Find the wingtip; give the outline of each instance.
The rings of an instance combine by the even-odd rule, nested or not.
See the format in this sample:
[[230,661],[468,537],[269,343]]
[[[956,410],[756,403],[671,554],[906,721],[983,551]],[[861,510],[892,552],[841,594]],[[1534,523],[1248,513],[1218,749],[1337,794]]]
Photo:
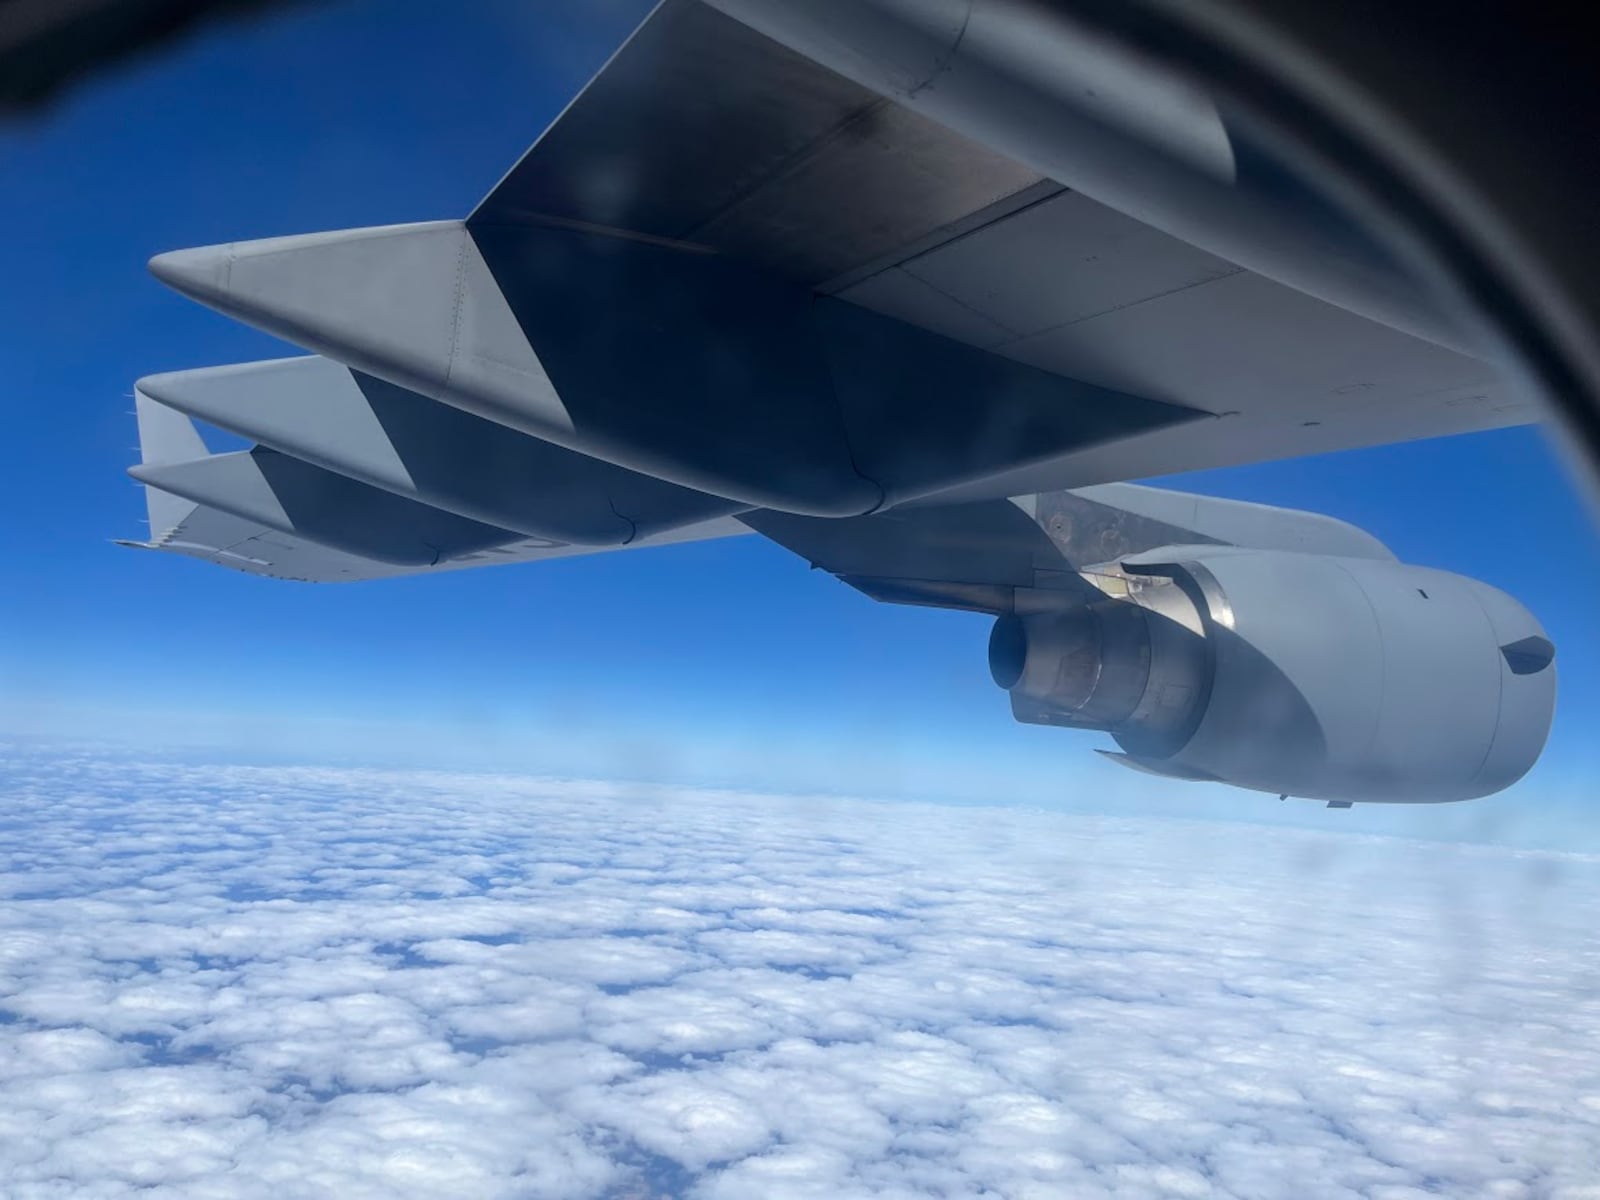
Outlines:
[[[462,221],[442,221],[265,238],[170,251],[149,259],[148,268],[158,280],[194,301],[280,337],[352,365],[376,364],[403,377],[439,382],[449,374],[450,342],[436,335],[455,320],[467,237]],[[505,302],[485,281],[479,289],[504,308]],[[402,305],[391,301],[396,294],[408,297]]]
[[155,397],[141,389],[136,391],[136,409],[140,444],[141,466],[192,459],[205,456],[208,452],[200,433],[187,415],[164,405]]
[[241,406],[248,408],[261,402],[260,385],[265,381],[285,380],[284,387],[302,387],[326,374],[348,375],[348,368],[315,355],[298,355],[259,361],[163,372],[142,377],[136,383],[136,391],[147,399],[186,415],[228,428],[228,416]]
[[187,296],[200,297],[214,294],[224,286],[228,267],[232,257],[233,243],[182,249],[160,253],[148,260],[147,267],[153,276],[167,286]]
[[157,373],[141,377],[135,382],[136,398],[141,397],[180,412],[184,412],[182,405],[172,401],[182,398],[181,382],[187,371]]

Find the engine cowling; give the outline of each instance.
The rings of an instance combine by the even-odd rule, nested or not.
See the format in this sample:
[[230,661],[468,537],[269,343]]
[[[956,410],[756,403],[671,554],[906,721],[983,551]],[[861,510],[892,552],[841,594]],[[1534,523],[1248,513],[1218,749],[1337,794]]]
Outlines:
[[1020,720],[1109,731],[1132,764],[1161,775],[1212,780],[1273,793],[1338,801],[1428,802],[1470,799],[1497,792],[1519,779],[1540,756],[1552,722],[1556,682],[1553,647],[1538,621],[1517,600],[1485,584],[1450,573],[1393,562],[1208,546],[1164,547],[1099,573],[1107,597],[1090,603],[1002,616],[990,639],[990,669]]

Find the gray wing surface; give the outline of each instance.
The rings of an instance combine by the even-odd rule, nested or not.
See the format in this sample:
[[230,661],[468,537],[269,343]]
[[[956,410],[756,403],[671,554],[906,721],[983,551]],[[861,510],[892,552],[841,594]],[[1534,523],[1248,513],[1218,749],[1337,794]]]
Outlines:
[[[147,487],[150,511],[162,508],[176,519],[146,541],[118,540],[120,545],[180,554],[255,575],[292,581],[324,583],[353,582],[429,574],[470,568],[536,562],[616,550],[622,547],[593,547],[556,544],[536,539],[520,539],[431,564],[396,565],[337,550],[257,523]],[[731,518],[719,518],[632,543],[631,549],[743,535],[750,531]]]
[[[263,447],[245,453],[211,454],[191,417],[141,391],[135,393],[142,462],[130,472],[145,485],[149,537],[143,541],[122,540],[126,546],[181,554],[259,576],[306,582],[356,582],[486,566],[533,562],[620,549],[724,538],[749,533],[749,528],[718,512],[623,541],[600,545],[578,544],[491,527],[419,501],[413,488],[384,490]],[[213,394],[189,375],[185,380],[198,399]],[[291,471],[287,478],[260,469],[261,459]],[[453,532],[469,540],[447,547],[443,540]],[[289,360],[296,368],[313,360]]]
[[1115,484],[998,499],[904,509],[860,518],[829,520],[764,511],[743,514],[738,520],[871,597],[884,602],[1007,613],[1026,607],[1030,594],[1067,592],[1093,597],[1095,569],[1170,546],[1212,546],[1325,555],[1392,562],[1395,556],[1379,539],[1354,525],[1319,514],[1129,484]]
[[700,244],[794,277],[821,291],[1012,360],[1118,392],[1198,410],[1211,419],[1161,427],[1087,447],[958,489],[960,497],[995,496],[1129,479],[1505,426],[1535,420],[1536,411],[1491,365],[1348,311],[1218,257],[1044,177],[779,45],[697,0],[667,0],[475,211],[472,223],[488,224],[547,216]]
[[[534,539],[521,539],[430,564],[399,565],[337,550],[228,513],[147,487],[149,507],[153,513],[160,509],[176,519],[146,541],[118,540],[123,546],[177,553],[258,576],[301,582],[331,583],[352,582],[429,574],[479,567],[536,562],[616,550],[621,548],[562,545]],[[632,549],[745,535],[750,531],[731,518],[719,518],[629,544]]]
[[[1297,548],[1350,539],[1329,526],[1146,489],[1118,490],[1120,480],[1523,423],[1535,414],[1487,362],[1316,297],[1128,215],[934,119],[903,89],[890,99],[697,0],[665,0],[466,220],[278,238],[160,255],[151,268],[188,295],[315,351],[318,357],[169,373],[141,381],[139,412],[153,547],[301,580],[373,578],[727,535],[754,528],[875,595],[994,609],[997,589],[1074,585],[1080,566],[1182,540]],[[211,456],[187,418],[207,421],[254,443],[245,453]]]

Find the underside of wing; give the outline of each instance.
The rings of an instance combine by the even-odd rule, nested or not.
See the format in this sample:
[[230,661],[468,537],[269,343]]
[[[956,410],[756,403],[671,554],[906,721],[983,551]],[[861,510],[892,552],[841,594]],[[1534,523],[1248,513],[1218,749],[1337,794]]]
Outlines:
[[[197,504],[147,486],[149,508],[180,512],[177,521],[145,541],[122,539],[120,545],[183,555],[255,575],[298,582],[335,583],[387,579],[490,566],[538,562],[599,552],[594,548],[555,544],[535,539],[520,539],[428,564],[393,564],[331,548],[201,504]],[[717,519],[637,543],[638,547],[739,536],[749,530],[730,519]]]
[[[197,504],[147,486],[149,507],[181,510],[177,521],[147,541],[121,540],[120,545],[184,555],[250,574],[298,582],[336,583],[395,578],[490,566],[538,562],[599,552],[594,548],[555,544],[535,539],[520,539],[428,564],[394,564],[339,550],[201,504]],[[749,531],[731,519],[717,519],[637,543],[638,547],[739,536]]]
[[469,217],[472,226],[564,221],[704,246],[814,287],[904,250],[924,237],[947,238],[960,223],[993,217],[1035,199],[1044,183],[1041,174],[837,74],[698,0],[666,0]]
[[[1143,87],[1129,107],[1167,113],[1156,135],[1062,109],[1077,139],[1061,138],[1051,177],[1015,138],[966,136],[989,128],[955,104],[948,62],[927,83],[880,46],[875,69],[861,64],[874,32],[828,3],[796,8],[754,0],[668,0],[472,215],[476,226],[554,219],[612,227],[709,247],[879,313],[1053,375],[1204,414],[1201,421],[1157,423],[973,481],[954,495],[999,495],[1141,477],[1489,428],[1533,420],[1531,403],[1444,326],[1444,319],[1356,225],[1289,178],[1202,96],[1169,93],[1159,79],[1100,80],[1093,56],[1058,39],[1051,67],[1066,92],[1076,78]],[[973,45],[982,12],[954,3],[941,26],[931,6],[910,6],[922,52]],[[1362,263],[1382,279],[1346,305],[1339,286],[1316,287],[1296,265],[1320,254],[1323,262]],[[1202,172],[1146,166],[1161,138],[1230,178],[1230,191]],[[1299,236],[1284,253],[1239,244],[1253,222],[1261,243]],[[1395,308],[1372,297],[1381,286],[1406,295],[1407,316],[1384,319]],[[829,58],[829,67],[753,30],[744,20]],[[1038,17],[1035,37],[1046,42],[1051,24]],[[1127,190],[1104,178],[1120,167]],[[831,68],[871,78],[875,90]]]
[[[1007,5],[665,0],[467,219],[235,243],[158,255],[151,269],[185,294],[316,352],[318,357],[171,373],[142,381],[143,401],[216,424],[255,443],[240,454],[168,456],[134,470],[158,494],[390,572],[505,559],[537,549],[638,545],[739,518],[820,562],[845,553],[847,577],[923,578],[951,545],[930,543],[925,509],[1068,491],[1127,479],[1484,428],[1530,419],[1532,412],[1381,246],[1252,143],[1206,98],[1074,41],[1047,4]],[[1006,506],[967,510],[966,540],[993,542],[980,574],[1007,580],[1054,552]],[[896,565],[874,574],[859,563],[884,554]]]
[[[247,451],[213,454],[187,412],[136,391],[142,462],[130,471],[146,490],[149,538],[121,544],[190,556],[252,574],[306,582],[352,582],[736,536],[747,533],[724,502],[669,494],[648,485],[635,490],[607,464],[563,461],[555,447],[493,444],[493,453],[514,456],[525,451],[537,455],[547,478],[528,477],[521,488],[502,487],[492,459],[441,465],[397,423],[394,438],[377,418],[389,410],[338,404],[337,396],[362,397],[342,366],[301,359],[198,372],[155,382],[167,397],[208,414],[226,431],[250,436],[256,425],[231,417],[230,407],[268,382],[273,389],[264,427],[275,443],[273,415],[307,397],[321,405],[321,422],[309,427],[340,431],[324,445],[296,424],[295,453],[260,444]],[[513,529],[490,524],[483,517],[507,517]],[[617,498],[633,516],[618,516]]]

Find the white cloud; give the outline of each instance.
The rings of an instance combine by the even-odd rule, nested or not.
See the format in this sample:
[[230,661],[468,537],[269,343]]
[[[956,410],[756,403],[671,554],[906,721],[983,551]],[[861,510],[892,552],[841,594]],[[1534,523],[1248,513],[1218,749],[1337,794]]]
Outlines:
[[151,1196],[996,1197],[1579,1197],[1600,1178],[1600,860],[1264,828],[455,775],[148,765],[14,754],[0,779],[0,1193],[8,1197]]

